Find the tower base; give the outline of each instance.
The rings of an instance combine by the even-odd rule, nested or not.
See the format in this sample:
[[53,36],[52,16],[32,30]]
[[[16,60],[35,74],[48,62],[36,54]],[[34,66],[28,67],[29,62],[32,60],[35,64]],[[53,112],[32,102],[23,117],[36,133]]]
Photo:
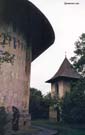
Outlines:
[[25,112],[20,114],[19,123],[19,130],[23,130],[28,129],[31,125],[31,115]]

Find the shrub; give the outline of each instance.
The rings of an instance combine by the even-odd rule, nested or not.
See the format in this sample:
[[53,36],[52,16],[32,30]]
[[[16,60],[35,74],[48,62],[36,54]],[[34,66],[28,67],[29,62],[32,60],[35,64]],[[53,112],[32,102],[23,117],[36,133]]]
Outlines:
[[73,87],[70,93],[66,93],[65,98],[64,96],[61,108],[62,112],[61,113],[62,120],[68,123],[85,123],[85,93],[84,88],[85,86],[84,86],[82,81],[78,83],[77,84],[75,87]]

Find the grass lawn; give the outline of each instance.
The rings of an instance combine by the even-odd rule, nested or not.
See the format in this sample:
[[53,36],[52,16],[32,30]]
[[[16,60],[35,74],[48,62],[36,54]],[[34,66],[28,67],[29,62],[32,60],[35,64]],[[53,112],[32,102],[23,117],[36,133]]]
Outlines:
[[32,121],[32,125],[40,126],[45,127],[50,129],[54,129],[58,131],[58,135],[85,135],[85,125],[69,125],[61,123],[53,122],[52,122],[48,120],[34,120],[36,121]]

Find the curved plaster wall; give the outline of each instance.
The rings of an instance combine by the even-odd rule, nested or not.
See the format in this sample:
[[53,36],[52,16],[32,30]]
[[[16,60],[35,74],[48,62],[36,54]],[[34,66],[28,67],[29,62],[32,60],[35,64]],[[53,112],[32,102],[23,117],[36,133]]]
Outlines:
[[[14,106],[18,108],[18,109],[22,111],[22,110],[26,110],[28,109],[29,101],[29,94],[30,76],[30,72],[31,54],[30,46],[27,50],[27,45],[23,35],[22,35],[17,31],[15,32],[12,26],[3,25],[0,29],[0,106],[4,106],[9,110],[11,110],[12,106]],[[11,61],[4,61],[5,60],[5,56],[7,60],[7,58],[12,57]],[[3,59],[4,57],[4,60]]]

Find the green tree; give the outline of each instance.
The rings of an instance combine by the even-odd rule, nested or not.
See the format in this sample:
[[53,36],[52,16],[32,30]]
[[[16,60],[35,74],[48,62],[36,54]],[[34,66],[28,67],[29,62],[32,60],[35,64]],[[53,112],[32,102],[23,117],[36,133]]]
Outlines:
[[74,68],[82,75],[82,78],[76,83],[72,83],[71,93],[70,91],[70,93],[66,93],[65,97],[63,98],[62,107],[62,120],[66,122],[73,123],[84,123],[85,125],[85,33],[83,33],[75,43],[75,52],[74,50],[75,56],[70,58],[72,59],[71,60],[73,63]]
[[73,57],[71,57],[71,61],[73,62],[73,67],[74,65],[75,69],[78,69],[76,70],[84,76],[85,76],[85,33],[83,33],[75,43],[75,52],[74,50],[75,56]]
[[63,99],[62,106],[61,108],[62,112],[61,117],[62,115],[62,120],[68,123],[85,123],[85,78],[84,78],[82,79],[80,80],[82,81],[77,82],[76,85],[74,85],[70,93],[66,93],[65,97]]
[[49,101],[44,98],[40,90],[38,90],[34,88],[30,88],[30,104],[29,108],[31,115],[32,119],[39,119],[44,118],[48,118],[49,108]]

